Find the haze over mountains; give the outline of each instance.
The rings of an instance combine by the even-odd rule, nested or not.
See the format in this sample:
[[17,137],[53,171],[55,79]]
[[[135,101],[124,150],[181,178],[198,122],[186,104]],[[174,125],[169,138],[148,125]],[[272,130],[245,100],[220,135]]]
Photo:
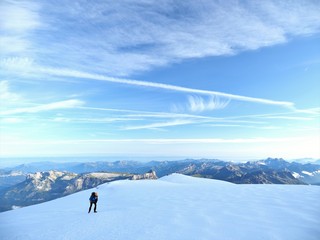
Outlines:
[[293,162],[288,162],[282,159],[269,159],[242,163],[224,162],[226,161],[204,159],[198,160],[188,159],[180,161],[155,161],[147,162],[127,161],[105,162],[71,163],[37,162],[39,163],[24,164],[10,168],[0,170],[0,191],[1,195],[0,200],[1,206],[0,211],[4,211],[23,206],[31,205],[43,202],[68,195],[83,190],[95,187],[101,184],[117,180],[128,179],[153,179],[174,173],[205,178],[217,179],[239,184],[297,184],[302,185],[309,184],[320,185],[320,165],[308,163],[304,164]]

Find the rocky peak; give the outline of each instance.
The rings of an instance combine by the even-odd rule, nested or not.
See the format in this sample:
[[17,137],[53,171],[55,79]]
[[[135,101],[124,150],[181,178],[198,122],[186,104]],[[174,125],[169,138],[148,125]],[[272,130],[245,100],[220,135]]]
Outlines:
[[40,180],[51,179],[49,180],[54,181],[58,178],[63,177],[61,176],[65,175],[69,173],[65,172],[50,170],[52,171],[42,172],[38,172],[30,174],[27,175],[27,179],[32,180]]
[[158,178],[155,171],[153,170],[151,170],[146,173],[145,174],[133,175],[131,179],[133,180],[148,179],[156,179]]

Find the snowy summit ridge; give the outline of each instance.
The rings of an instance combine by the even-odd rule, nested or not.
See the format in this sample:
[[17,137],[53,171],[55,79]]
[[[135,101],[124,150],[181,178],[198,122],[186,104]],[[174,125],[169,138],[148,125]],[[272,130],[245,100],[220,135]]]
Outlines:
[[[178,174],[174,174],[152,181],[146,180],[136,181],[122,180],[101,185],[96,189],[91,189],[48,202],[7,212],[0,213],[0,239],[12,240],[17,239],[33,240],[74,239],[110,239],[114,240],[135,239],[171,240],[176,239],[192,240],[233,239],[259,240],[265,239],[302,240],[300,239],[317,240],[320,235],[320,204],[318,200],[320,195],[320,190],[319,186],[297,185],[238,185],[217,180],[195,178]],[[99,195],[98,214],[88,214],[87,211],[89,206],[88,199],[92,191],[97,191]]]

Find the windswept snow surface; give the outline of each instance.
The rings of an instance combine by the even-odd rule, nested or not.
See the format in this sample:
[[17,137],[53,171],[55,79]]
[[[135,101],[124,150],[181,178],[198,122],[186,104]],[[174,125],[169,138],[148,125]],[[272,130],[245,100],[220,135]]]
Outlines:
[[[174,174],[157,180],[149,180],[133,181],[125,180],[102,185],[95,189],[85,191],[52,201],[41,204],[6,212],[0,214],[0,239],[7,240],[15,239],[22,240],[90,239],[126,240],[131,239],[176,240],[200,240],[204,239],[213,240],[296,240],[320,240],[320,187],[316,186],[296,185],[237,185],[221,181],[196,178]],[[98,213],[87,214],[89,205],[88,199],[92,191],[99,192]]]

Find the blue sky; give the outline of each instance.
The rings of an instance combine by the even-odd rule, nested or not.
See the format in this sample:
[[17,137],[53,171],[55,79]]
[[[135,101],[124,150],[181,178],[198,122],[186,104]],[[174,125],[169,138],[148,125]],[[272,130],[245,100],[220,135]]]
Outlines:
[[320,3],[316,1],[148,1],[1,1],[0,6],[0,142],[0,156],[110,156],[199,158],[204,157],[232,160],[248,160],[269,157],[298,158],[307,157],[320,158]]

